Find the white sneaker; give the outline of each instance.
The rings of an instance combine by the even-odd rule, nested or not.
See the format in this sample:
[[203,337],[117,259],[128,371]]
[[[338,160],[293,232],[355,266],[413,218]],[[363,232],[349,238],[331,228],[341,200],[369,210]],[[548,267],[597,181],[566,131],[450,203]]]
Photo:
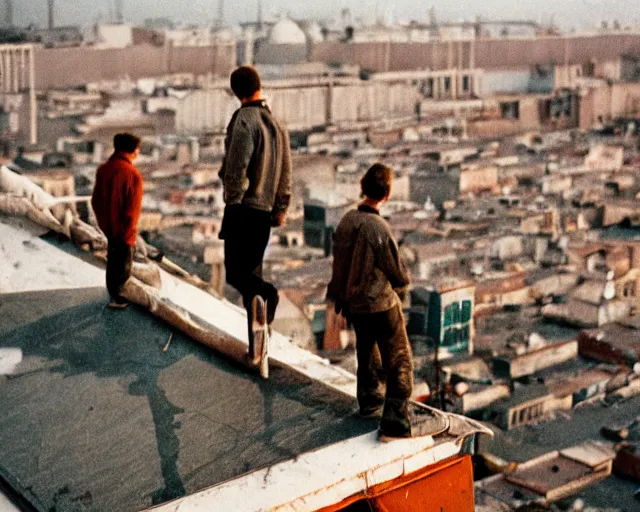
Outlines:
[[264,379],[268,378],[268,349],[270,332],[267,323],[266,304],[261,296],[255,296],[252,300],[252,312],[251,331],[249,339],[249,354],[250,364],[259,370],[260,374]]
[[128,307],[130,303],[125,302],[121,302],[113,301],[113,300],[108,303],[107,307],[111,309],[124,309]]

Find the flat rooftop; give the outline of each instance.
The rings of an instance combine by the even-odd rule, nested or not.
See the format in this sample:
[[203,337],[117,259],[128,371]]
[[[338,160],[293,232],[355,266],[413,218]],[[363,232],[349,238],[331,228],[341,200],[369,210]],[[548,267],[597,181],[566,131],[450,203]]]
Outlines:
[[[506,460],[523,462],[555,450],[562,450],[590,440],[605,441],[600,432],[601,426],[622,426],[631,424],[635,420],[640,408],[640,395],[610,406],[599,403],[587,404],[555,415],[555,419],[504,431],[494,428],[496,434],[489,448],[491,453]],[[585,502],[586,506],[608,508],[625,511],[638,511],[638,504],[633,495],[637,487],[637,483],[613,475],[581,491],[572,498],[582,498]],[[481,445],[488,441],[481,439]]]
[[0,443],[0,475],[33,503],[37,510],[137,510],[177,498],[331,444],[375,430],[378,422],[358,419],[353,399],[303,375],[272,362],[270,379],[264,381],[204,346],[197,343],[136,305],[122,311],[105,309],[108,298],[103,287],[0,294],[0,349],[20,349],[22,359],[9,374],[0,376],[0,431],[4,442]]

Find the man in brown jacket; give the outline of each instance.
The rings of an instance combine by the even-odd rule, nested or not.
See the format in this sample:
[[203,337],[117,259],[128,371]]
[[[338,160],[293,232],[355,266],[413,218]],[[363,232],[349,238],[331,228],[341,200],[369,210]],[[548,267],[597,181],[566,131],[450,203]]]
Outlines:
[[368,417],[381,416],[379,431],[381,440],[412,436],[408,405],[413,389],[413,361],[399,295],[405,293],[410,281],[400,258],[397,244],[387,224],[379,214],[380,205],[390,197],[393,172],[387,167],[378,163],[372,166],[360,181],[364,200],[357,209],[346,213],[335,231],[333,247],[334,254],[332,279],[328,287],[327,298],[335,302],[335,308],[350,320],[356,332],[357,369],[357,397],[361,415]]
[[142,207],[143,181],[140,171],[132,164],[140,152],[140,138],[127,133],[121,133],[114,136],[114,152],[108,160],[98,168],[91,203],[100,228],[108,239],[108,256],[106,274],[106,283],[111,299],[110,308],[125,308],[128,304],[120,294],[121,288],[130,276],[137,235],[137,226]]

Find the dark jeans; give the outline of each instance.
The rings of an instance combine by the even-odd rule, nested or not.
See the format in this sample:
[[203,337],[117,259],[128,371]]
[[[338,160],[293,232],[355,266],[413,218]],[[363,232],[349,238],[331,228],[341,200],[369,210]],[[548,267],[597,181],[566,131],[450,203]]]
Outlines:
[[251,303],[254,296],[259,295],[267,302],[267,322],[271,323],[275,315],[275,311],[278,301],[278,293],[276,287],[262,279],[262,265],[265,251],[270,238],[271,228],[271,213],[240,205],[226,206],[221,232],[221,237],[224,241],[226,281],[241,293],[245,307],[250,314]]
[[356,333],[356,346],[358,367],[357,374],[357,397],[361,411],[366,412],[384,405],[380,426],[381,431],[390,435],[402,435],[411,431],[408,406],[413,389],[413,362],[403,314],[399,305],[388,311],[370,314],[352,314],[350,317]]
[[107,289],[113,301],[121,303],[126,301],[120,294],[122,287],[129,278],[131,274],[132,264],[135,248],[128,245],[125,242],[108,240],[108,249],[106,275],[106,281]]

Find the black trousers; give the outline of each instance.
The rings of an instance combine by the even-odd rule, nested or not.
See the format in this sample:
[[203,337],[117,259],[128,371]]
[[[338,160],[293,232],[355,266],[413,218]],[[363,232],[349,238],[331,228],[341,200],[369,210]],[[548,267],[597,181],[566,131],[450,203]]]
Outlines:
[[369,314],[352,314],[350,317],[356,333],[356,347],[358,367],[357,372],[357,397],[361,411],[366,412],[384,405],[380,426],[381,431],[391,435],[401,435],[411,431],[408,406],[413,389],[413,360],[402,311],[399,305],[388,311]]
[[274,285],[265,281],[262,277],[262,267],[264,255],[270,238],[271,230],[271,213],[240,205],[233,205],[225,208],[221,234],[224,242],[226,281],[240,292],[245,307],[249,313],[253,296],[260,295],[267,303],[267,319],[270,324],[273,320],[278,300],[278,292]]
[[108,240],[108,249],[106,275],[106,283],[107,289],[113,301],[118,302],[127,302],[120,294],[122,287],[129,278],[131,274],[132,265],[135,248],[130,246],[120,241]]

